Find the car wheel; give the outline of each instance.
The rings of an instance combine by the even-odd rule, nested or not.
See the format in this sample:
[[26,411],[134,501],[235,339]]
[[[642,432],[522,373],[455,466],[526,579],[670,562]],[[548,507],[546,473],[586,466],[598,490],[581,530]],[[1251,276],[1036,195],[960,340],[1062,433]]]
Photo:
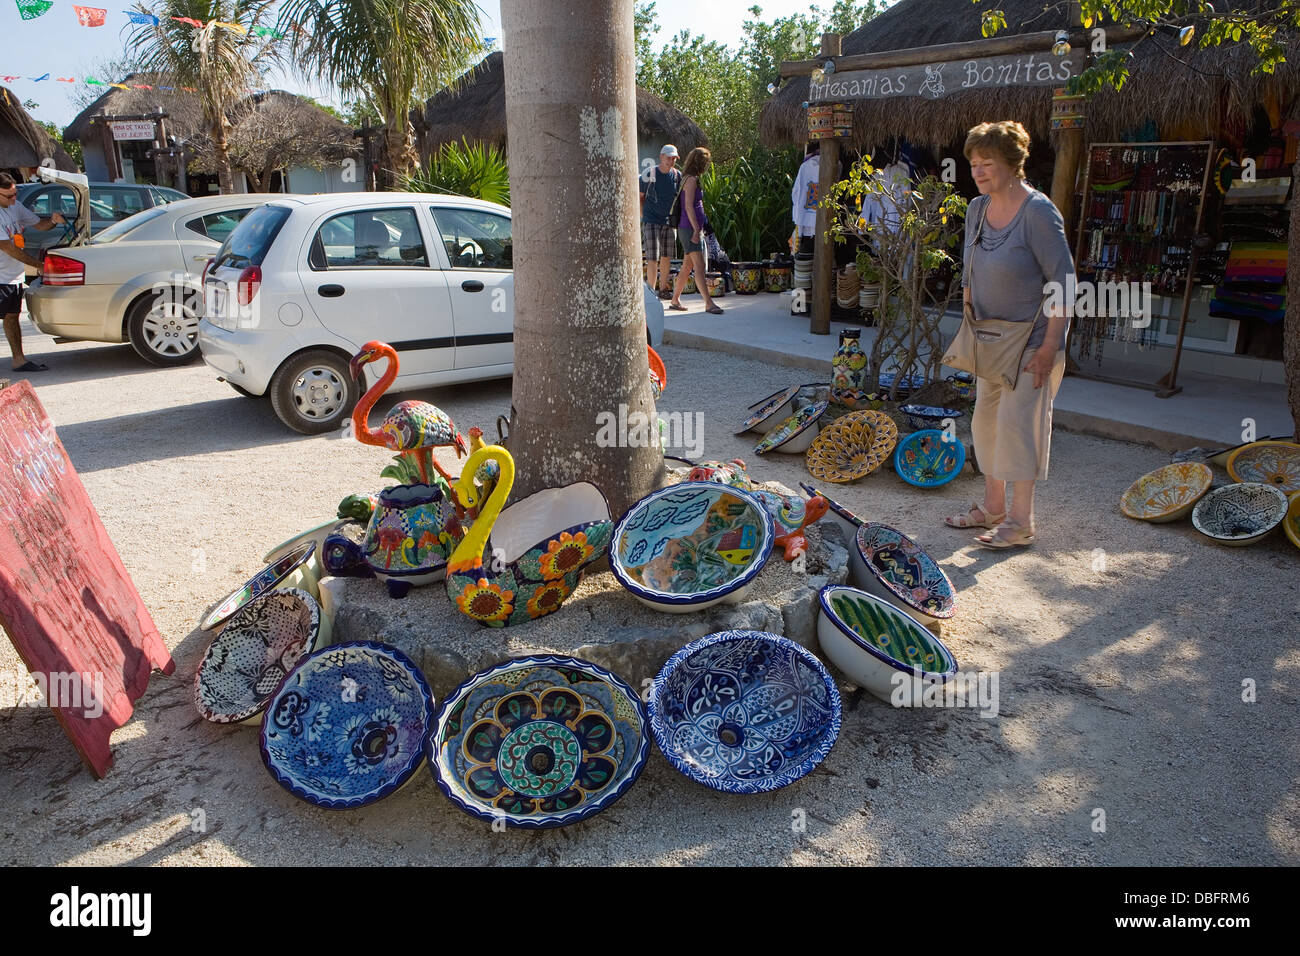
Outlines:
[[128,319],[128,338],[135,352],[148,362],[156,366],[171,367],[188,364],[200,356],[198,344],[199,315],[184,303],[184,291],[172,290],[170,294],[162,296],[146,296],[133,306]]
[[339,428],[356,403],[359,393],[358,384],[351,377],[346,359],[328,350],[314,349],[295,356],[282,365],[276,372],[269,389],[273,409],[282,422],[301,434],[318,434]]

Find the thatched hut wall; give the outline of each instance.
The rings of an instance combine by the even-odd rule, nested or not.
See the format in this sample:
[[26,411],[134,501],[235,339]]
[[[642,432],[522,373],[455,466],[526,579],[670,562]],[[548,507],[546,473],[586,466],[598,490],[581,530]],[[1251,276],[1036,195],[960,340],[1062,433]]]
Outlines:
[[58,169],[70,172],[77,172],[77,165],[62,147],[41,127],[35,122],[22,106],[18,97],[7,88],[0,86],[0,167],[27,170],[40,166],[44,160],[50,159]]

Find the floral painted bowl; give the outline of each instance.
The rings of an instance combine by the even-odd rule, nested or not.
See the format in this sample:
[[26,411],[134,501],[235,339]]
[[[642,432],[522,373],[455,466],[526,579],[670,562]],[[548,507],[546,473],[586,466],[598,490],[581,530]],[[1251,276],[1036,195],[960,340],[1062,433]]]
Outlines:
[[1261,483],[1238,483],[1220,487],[1209,492],[1195,506],[1192,513],[1192,523],[1197,530],[1219,543],[1231,546],[1242,546],[1258,542],[1281,524],[1289,506],[1287,496],[1275,486]]
[[650,746],[649,717],[637,693],[618,676],[594,664],[570,657],[538,655],[508,660],[471,677],[444,700],[426,748],[429,764],[440,790],[467,814],[513,827],[537,829],[570,825],[602,811],[628,791],[644,769]]
[[770,558],[775,533],[772,519],[760,502],[742,490],[715,482],[685,482],[655,491],[632,506],[615,527],[610,546],[610,567],[617,580],[645,605],[661,611],[683,613],[707,608],[726,600],[737,601]]
[[806,464],[809,471],[815,478],[838,483],[845,483],[862,478],[876,469],[887,459],[898,438],[897,426],[889,416],[880,411],[857,411],[841,417],[821,431],[808,450]]
[[794,401],[802,386],[798,385],[792,385],[767,397],[755,406],[750,406],[750,413],[734,433],[738,435],[750,431],[766,432],[765,426],[769,421],[776,422],[782,421],[794,411]]
[[314,558],[316,547],[313,542],[308,542],[282,556],[278,561],[269,564],[240,587],[221,600],[216,606],[201,622],[200,629],[209,630],[223,623],[239,610],[261,595],[279,586],[300,587],[317,597],[318,585],[310,564]]
[[802,454],[809,448],[818,433],[818,422],[828,408],[828,401],[818,401],[805,406],[786,419],[779,425],[768,433],[755,447],[754,452],[760,455],[775,451],[792,454]]
[[846,542],[852,551],[852,543],[855,539],[858,527],[864,524],[863,520],[842,504],[837,502],[809,483],[799,482],[800,487],[810,498],[820,496],[826,500],[830,510],[827,516],[842,530]]
[[931,428],[912,433],[900,442],[895,450],[893,463],[896,473],[908,484],[922,488],[934,488],[943,486],[955,479],[965,465],[966,457],[966,446],[960,441],[945,441],[945,431]]
[[[913,374],[903,377],[898,386],[896,398],[904,398],[912,391],[924,387],[927,383],[923,375]],[[887,396],[898,378],[898,374],[895,370],[880,373],[878,380],[878,389],[882,397]]]
[[407,656],[395,648],[377,642],[363,641],[334,645],[312,653],[285,677],[265,710],[260,736],[260,750],[265,765],[278,783],[299,798],[325,809],[350,809],[370,804],[392,793],[409,781],[425,758],[424,742],[433,720],[433,696],[421,672]]
[[1293,545],[1300,549],[1300,490],[1289,495],[1289,507],[1283,522],[1284,532]]
[[315,598],[305,590],[294,588],[270,591],[246,605],[230,618],[208,647],[195,676],[195,704],[201,716],[212,722],[258,724],[268,701],[284,677],[306,655],[321,646],[321,609]]
[[898,706],[915,706],[923,703],[924,684],[943,684],[955,676],[958,662],[941,640],[910,616],[872,594],[844,585],[831,585],[822,589],[819,596],[820,611],[817,628],[820,646],[832,663],[856,684],[880,699]]
[[904,611],[927,626],[952,618],[956,609],[955,588],[943,569],[911,539],[900,531],[884,524],[869,522],[858,528],[850,554],[850,574],[854,583]]
[[899,411],[905,415],[912,428],[917,430],[934,429],[943,429],[946,419],[956,420],[964,416],[964,412],[960,410],[940,407],[909,404],[899,406]]
[[1234,482],[1271,484],[1287,495],[1300,489],[1300,444],[1284,441],[1258,441],[1237,449],[1227,459],[1227,469]]
[[651,729],[662,753],[677,770],[698,783],[726,793],[751,794],[777,790],[805,776],[824,760],[839,734],[842,705],[836,683],[815,655],[786,638],[758,631],[737,630],[715,633],[688,644],[670,658],[654,680],[648,704]]
[[1213,480],[1213,473],[1208,466],[1199,462],[1179,462],[1164,466],[1142,476],[1132,483],[1120,498],[1120,511],[1128,517],[1155,523],[1165,523],[1185,518],[1199,501],[1209,490]]

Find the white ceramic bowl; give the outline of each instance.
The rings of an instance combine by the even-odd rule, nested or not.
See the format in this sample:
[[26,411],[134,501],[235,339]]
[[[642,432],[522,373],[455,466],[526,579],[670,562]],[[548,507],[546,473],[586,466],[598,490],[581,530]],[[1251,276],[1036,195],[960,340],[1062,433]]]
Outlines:
[[1199,500],[1192,512],[1192,521],[1196,530],[1220,544],[1235,547],[1250,545],[1261,540],[1281,525],[1289,506],[1287,496],[1275,486],[1261,483],[1238,483],[1215,488]]

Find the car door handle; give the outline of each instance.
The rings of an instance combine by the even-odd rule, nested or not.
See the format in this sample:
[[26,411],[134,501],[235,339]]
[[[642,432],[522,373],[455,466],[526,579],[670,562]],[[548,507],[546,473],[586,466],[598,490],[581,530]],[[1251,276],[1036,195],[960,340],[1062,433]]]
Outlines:
[[342,285],[334,284],[327,284],[319,287],[317,292],[324,297],[337,297],[341,296],[345,293],[345,289]]
[[477,280],[466,280],[462,282],[462,290],[469,292],[479,292],[484,290],[484,282]]
[[193,261],[206,263],[206,262],[213,257],[204,255],[197,255],[192,257]]

